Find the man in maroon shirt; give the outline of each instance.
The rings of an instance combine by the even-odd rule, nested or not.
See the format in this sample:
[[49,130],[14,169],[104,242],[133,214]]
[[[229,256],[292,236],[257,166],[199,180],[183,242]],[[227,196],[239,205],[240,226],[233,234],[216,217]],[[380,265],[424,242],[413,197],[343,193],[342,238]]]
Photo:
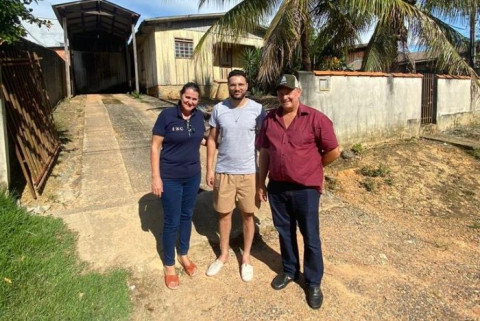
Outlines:
[[[304,241],[304,267],[303,271],[306,285],[306,298],[310,308],[319,309],[323,301],[323,295],[320,288],[324,268],[319,229],[319,204],[323,181],[323,167],[337,159],[340,153],[331,120],[321,112],[300,103],[301,90],[295,75],[283,75],[277,83],[277,96],[281,107],[270,112],[265,119],[256,143],[257,148],[260,149],[259,164],[259,184],[257,195],[263,201],[267,201],[267,191],[274,224],[279,234],[283,271],[274,278],[271,284],[274,289],[279,290],[287,286],[291,281],[299,278],[300,268],[296,229],[298,225]],[[269,180],[268,188],[264,185],[268,173]]]

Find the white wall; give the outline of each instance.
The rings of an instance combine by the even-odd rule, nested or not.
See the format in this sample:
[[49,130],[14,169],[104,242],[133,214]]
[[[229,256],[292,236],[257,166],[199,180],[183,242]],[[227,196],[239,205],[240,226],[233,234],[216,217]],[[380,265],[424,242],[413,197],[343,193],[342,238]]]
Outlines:
[[440,76],[437,80],[437,112],[436,116],[437,124],[437,129],[441,131],[458,126],[468,124],[473,116],[472,114],[474,110],[475,103],[472,99],[471,80],[468,78],[447,78]]
[[319,75],[309,72],[301,72],[298,77],[303,90],[302,97],[302,102],[323,112],[333,121],[337,137],[341,145],[350,145],[362,142],[373,142],[395,137],[413,137],[419,135],[420,127],[422,78],[416,74],[408,77],[398,77],[390,74],[374,73],[344,73],[326,72]]

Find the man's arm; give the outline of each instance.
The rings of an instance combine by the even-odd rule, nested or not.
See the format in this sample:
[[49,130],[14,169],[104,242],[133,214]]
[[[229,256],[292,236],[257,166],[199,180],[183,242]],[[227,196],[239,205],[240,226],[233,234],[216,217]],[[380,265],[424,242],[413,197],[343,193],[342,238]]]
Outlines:
[[217,128],[215,127],[211,127],[210,130],[206,145],[207,146],[207,150],[206,179],[206,183],[209,187],[213,187],[214,180],[213,161],[214,159],[217,146],[218,132]]
[[262,201],[267,201],[267,193],[265,183],[267,177],[269,165],[269,154],[267,149],[263,148],[261,148],[259,154],[259,164],[258,179],[259,177],[258,183],[257,194],[258,198]]
[[340,156],[340,152],[338,147],[335,148],[325,153],[322,156],[322,164],[324,167],[330,164],[334,161]]

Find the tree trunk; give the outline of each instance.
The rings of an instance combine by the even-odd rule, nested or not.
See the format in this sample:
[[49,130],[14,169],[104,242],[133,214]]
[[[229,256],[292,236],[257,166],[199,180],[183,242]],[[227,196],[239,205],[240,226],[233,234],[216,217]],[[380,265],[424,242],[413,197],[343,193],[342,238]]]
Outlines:
[[475,40],[476,32],[475,34],[476,20],[476,16],[477,10],[476,5],[474,5],[470,14],[470,66],[473,68],[477,67],[476,66],[476,45]]
[[310,56],[310,52],[309,47],[310,49],[308,30],[308,26],[305,25],[305,23],[302,23],[301,40],[301,56],[302,70],[307,71],[311,71],[312,69]]

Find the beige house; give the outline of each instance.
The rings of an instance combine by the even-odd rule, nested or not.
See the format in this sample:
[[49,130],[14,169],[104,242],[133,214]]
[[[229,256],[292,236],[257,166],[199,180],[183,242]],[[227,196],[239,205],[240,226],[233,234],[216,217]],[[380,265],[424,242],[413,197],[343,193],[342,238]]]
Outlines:
[[178,93],[185,82],[194,81],[200,85],[204,96],[223,99],[227,74],[233,69],[239,69],[243,68],[242,53],[245,48],[263,46],[263,35],[261,30],[256,34],[250,34],[235,41],[224,41],[223,46],[213,37],[209,38],[205,43],[200,53],[194,54],[195,47],[210,26],[221,17],[223,13],[165,17],[148,19],[142,22],[136,35],[137,45],[139,81],[141,90],[155,97],[174,99],[178,98]]

